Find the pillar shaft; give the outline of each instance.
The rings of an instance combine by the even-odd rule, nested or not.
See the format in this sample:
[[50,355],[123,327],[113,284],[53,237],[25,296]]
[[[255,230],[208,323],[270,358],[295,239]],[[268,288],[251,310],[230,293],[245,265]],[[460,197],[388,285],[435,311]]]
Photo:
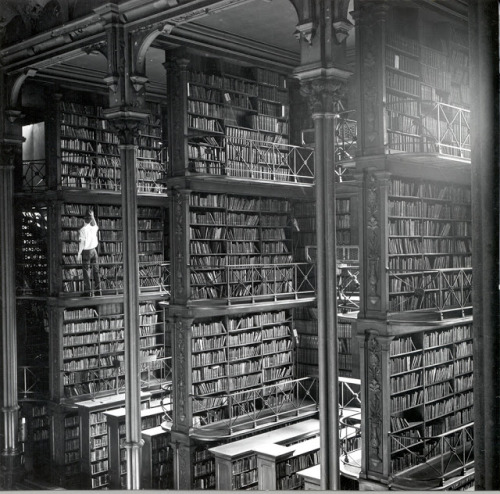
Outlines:
[[20,451],[18,439],[18,416],[19,410],[18,399],[16,319],[15,277],[14,212],[13,197],[14,179],[14,164],[20,156],[21,148],[20,144],[4,144],[1,150],[0,177],[0,295],[2,304],[1,317],[2,349],[2,388],[3,388],[1,409],[3,420],[3,441],[1,453],[1,460],[2,488],[11,489],[20,468]]
[[140,449],[142,445],[141,430],[140,372],[139,303],[139,276],[138,253],[137,213],[136,162],[137,146],[128,142],[120,145],[122,200],[123,242],[124,298],[125,344],[125,377],[126,397],[125,404],[127,420],[126,427],[127,489],[140,489]]
[[500,490],[500,477],[497,472],[500,461],[500,417],[498,411],[500,407],[500,342],[499,287],[500,283],[499,266],[499,204],[500,200],[498,159],[499,155],[499,92],[498,69],[499,44],[498,40],[499,24],[498,2],[491,0],[475,0],[470,2],[471,72],[472,194],[473,199],[472,236],[473,269],[474,345],[474,426],[475,490]]

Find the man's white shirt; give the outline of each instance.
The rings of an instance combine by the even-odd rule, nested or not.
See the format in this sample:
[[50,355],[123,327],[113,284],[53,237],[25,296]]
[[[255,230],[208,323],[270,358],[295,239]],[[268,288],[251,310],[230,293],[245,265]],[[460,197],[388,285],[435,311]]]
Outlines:
[[90,224],[86,224],[80,229],[79,234],[80,247],[84,250],[95,249],[98,245],[98,239],[97,235],[98,231],[98,226],[97,224],[93,226],[89,223]]

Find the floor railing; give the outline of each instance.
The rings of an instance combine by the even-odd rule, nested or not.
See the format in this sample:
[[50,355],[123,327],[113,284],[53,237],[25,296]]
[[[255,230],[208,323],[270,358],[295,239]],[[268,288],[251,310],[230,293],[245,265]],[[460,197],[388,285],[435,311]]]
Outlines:
[[298,298],[315,295],[315,266],[310,263],[285,263],[283,264],[253,264],[231,265],[209,268],[190,267],[192,301],[211,299],[225,299],[228,304],[253,302],[265,299],[277,300],[282,299]]
[[[316,379],[306,377],[298,379],[292,379],[262,386],[256,388],[223,393],[215,395],[192,395],[193,409],[194,414],[207,411],[206,417],[201,416],[200,420],[192,426],[199,430],[206,428],[216,429],[221,434],[231,435],[235,430],[252,428],[256,428],[263,424],[306,413],[318,411],[318,404],[314,398],[314,390],[317,385]],[[213,420],[208,412],[218,406],[220,413],[217,417],[217,421]]]

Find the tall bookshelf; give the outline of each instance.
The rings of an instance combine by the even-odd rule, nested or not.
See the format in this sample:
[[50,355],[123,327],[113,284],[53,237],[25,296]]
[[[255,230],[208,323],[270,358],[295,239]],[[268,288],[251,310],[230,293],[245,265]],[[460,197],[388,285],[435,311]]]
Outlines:
[[[25,147],[44,146],[45,163],[28,161],[23,164],[23,173],[16,174],[16,218],[20,233],[16,240],[16,268],[21,336],[27,340],[22,361],[43,385],[50,427],[49,442],[51,480],[60,486],[93,488],[107,486],[107,432],[101,435],[99,420],[92,427],[77,414],[81,402],[104,403],[101,412],[114,405],[107,399],[124,391],[123,239],[126,234],[123,230],[121,200],[120,152],[117,134],[104,115],[104,99],[99,93],[91,94],[63,91],[46,99],[46,111],[33,110],[30,118],[39,123],[26,139]],[[150,392],[158,404],[171,378],[170,344],[165,333],[164,309],[159,303],[168,299],[168,221],[165,180],[168,164],[163,123],[164,113],[161,101],[146,102],[148,115],[138,140],[137,166],[139,282],[140,384],[142,392]],[[90,297],[84,296],[82,268],[77,259],[79,235],[85,213],[92,209],[99,226],[99,268],[101,287]],[[83,452],[81,444],[95,443],[95,450]],[[36,448],[37,440],[30,438],[29,450]],[[38,185],[33,195],[34,176]]]
[[[472,324],[470,320],[447,324],[442,328],[428,330],[394,338],[390,345],[391,433],[391,468],[397,484],[398,474],[405,475],[404,471],[420,464],[423,456],[428,463],[438,463],[442,457],[451,457],[453,448],[468,459],[472,445],[472,437],[466,435],[460,436],[460,427],[468,425],[472,426],[473,416],[473,389]],[[452,440],[445,433],[455,430]],[[473,464],[473,456],[469,457],[468,468]]]
[[[171,326],[174,367],[174,394],[184,405],[174,412],[172,438],[181,444],[176,462],[187,466],[177,479],[180,488],[216,488],[214,457],[207,451],[207,440],[213,444],[231,441],[249,427],[254,415],[262,418],[253,426],[266,428],[274,426],[270,416],[267,424],[264,418],[275,407],[292,410],[295,402],[293,391],[297,385],[293,308],[314,302],[314,277],[310,263],[298,254],[294,237],[293,201],[298,195],[312,198],[313,159],[311,151],[290,143],[289,110],[289,88],[286,74],[243,63],[173,51],[167,70],[168,85],[173,89],[169,96],[169,134],[171,206],[172,297],[168,311]],[[294,164],[308,161],[310,167],[307,173],[300,171]],[[276,417],[274,427],[284,418]]]
[[387,147],[389,152],[426,153],[430,152],[470,159],[469,97],[469,68],[468,35],[466,27],[454,25],[437,16],[431,15],[423,9],[402,7],[392,9],[385,39],[385,80]]
[[[337,249],[338,309],[339,313],[337,330],[338,334],[338,361],[339,375],[347,377],[357,377],[359,373],[359,364],[356,338],[351,328],[353,323],[358,304],[359,293],[355,279],[350,279],[350,272],[356,274],[359,268],[358,239],[358,203],[356,183],[352,182],[336,183],[336,239]],[[299,376],[318,376],[318,344],[317,315],[314,307],[295,309],[294,321],[299,337],[297,352],[297,367]],[[316,215],[314,202],[301,202],[294,203],[293,231],[292,235],[295,251],[300,258],[309,261],[315,261],[316,251]],[[343,312],[353,312],[354,317],[342,317]],[[349,284],[344,292],[340,293],[344,281]],[[348,303],[351,297],[356,299],[356,303]]]
[[[408,487],[419,478],[428,477],[422,488],[434,486],[431,479],[450,480],[451,472],[440,469],[438,458],[449,458],[453,455],[447,445],[454,441],[463,454],[457,477],[462,483],[473,465],[470,431],[472,427],[472,324],[471,213],[469,168],[460,162],[446,167],[430,160],[418,171],[409,163],[398,163],[397,167],[388,159],[380,169],[364,170],[364,187],[360,195],[366,201],[360,218],[361,258],[361,305],[356,324],[357,339],[360,346],[361,381],[376,383],[362,388],[363,399],[370,403],[380,403],[380,407],[363,409],[363,451],[367,461],[368,481],[399,488]],[[432,475],[425,469],[432,464],[436,469]],[[370,444],[366,436],[378,438]],[[380,463],[375,464],[372,458],[379,458]]]
[[[64,100],[58,103],[57,111],[60,137],[60,154],[61,158],[60,179],[61,187],[68,188],[121,191],[121,180],[120,159],[117,135],[113,132],[104,116],[102,106],[78,103]],[[148,118],[139,139],[139,150],[137,158],[137,184],[139,193],[166,193],[164,182],[166,171],[165,159],[162,142],[161,104],[147,102]]]

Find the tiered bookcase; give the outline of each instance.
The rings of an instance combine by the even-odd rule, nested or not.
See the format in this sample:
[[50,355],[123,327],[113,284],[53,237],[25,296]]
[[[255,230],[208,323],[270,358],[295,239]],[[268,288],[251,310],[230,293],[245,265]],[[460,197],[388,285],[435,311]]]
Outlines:
[[[426,468],[423,461],[433,465],[439,448],[449,440],[450,431],[455,430],[458,449],[465,450],[463,472],[473,464],[468,437],[472,413],[471,373],[462,380],[458,374],[472,372],[470,329],[472,311],[471,224],[470,175],[466,165],[457,163],[447,166],[429,161],[421,170],[415,170],[411,163],[399,162],[397,166],[388,159],[380,169],[365,169],[364,197],[365,207],[362,212],[360,233],[363,247],[361,258],[361,306],[356,325],[357,337],[360,345],[361,381],[376,383],[364,387],[363,399],[370,403],[380,399],[380,408],[365,408],[363,418],[363,454],[381,459],[377,465],[370,459],[367,465],[370,480],[399,487],[407,486]],[[438,470],[429,479],[442,475],[444,480],[452,474]],[[366,437],[377,437],[377,441],[368,444]]]
[[[338,276],[338,289],[344,279],[348,278],[350,272],[357,273],[359,268],[358,255],[358,217],[357,190],[354,182],[335,183],[336,191],[336,228]],[[317,316],[315,308],[296,308],[294,317],[295,325],[299,335],[299,341],[297,351],[297,367],[299,376],[318,376],[318,352]],[[339,295],[338,302],[338,361],[339,375],[347,377],[357,376],[359,372],[359,365],[356,339],[352,337],[351,325],[354,317],[340,317],[343,313],[349,311],[356,312],[357,304],[347,304]],[[316,216],[314,202],[299,202],[294,205],[293,232],[294,247],[299,256],[305,260],[315,261],[316,251]],[[342,296],[358,298],[357,283],[351,282]]]
[[[78,233],[83,224],[83,218],[89,209],[93,210],[99,229],[99,268],[101,280],[101,290],[103,294],[115,294],[123,292],[123,231],[121,215],[121,206],[112,204],[85,204],[67,203],[62,206],[61,216],[62,260],[62,284],[61,291],[65,294],[84,293],[82,269],[76,258],[78,251]],[[164,282],[165,250],[164,237],[165,222],[163,210],[159,207],[147,206],[138,206],[138,243],[140,270],[140,285],[142,289],[159,290]]]
[[195,300],[229,298],[250,298],[291,293],[293,289],[293,262],[290,234],[290,204],[287,200],[261,197],[249,197],[224,194],[207,194],[191,193],[189,197],[190,247],[191,268],[190,273],[191,298]]
[[[388,254],[389,282],[389,311],[395,312],[439,307],[443,310],[450,309],[471,304],[471,272],[461,268],[471,268],[471,199],[469,186],[394,177],[389,183],[388,196]],[[443,270],[440,276],[436,276],[436,270]]]
[[[298,197],[312,199],[313,151],[290,144],[289,97],[286,74],[225,60],[173,52],[167,70],[169,92],[169,135],[171,208],[172,299],[168,310],[173,338],[175,395],[183,403],[184,409],[175,410],[171,437],[181,442],[179,464],[189,465],[189,470],[179,475],[180,488],[215,488],[215,462],[206,445],[196,443],[200,437],[212,430],[211,445],[232,440],[236,435],[234,426],[260,408],[268,411],[277,399],[286,408],[293,408],[292,383],[296,377],[295,339],[292,308],[314,303],[314,282],[310,264],[296,254],[293,236],[293,201]],[[275,392],[279,384],[283,392]],[[270,423],[258,427],[277,426]]]
[[[117,136],[113,132],[103,114],[103,110],[101,106],[61,101],[57,109],[60,137],[60,154],[61,158],[60,181],[62,187],[68,188],[114,190],[120,190],[121,182],[120,160]],[[166,174],[166,167],[163,163],[161,108],[158,103],[148,103],[149,116],[139,140],[139,149],[137,167],[138,193],[165,193],[164,179]]]
[[[119,142],[117,136],[104,115],[103,98],[98,94],[81,94],[55,94],[47,100],[47,110],[39,115],[40,125],[28,137],[27,148],[37,145],[44,146],[45,163],[26,162],[16,178],[16,211],[20,233],[17,244],[17,272],[20,298],[18,312],[22,314],[21,335],[35,335],[23,361],[34,356],[37,348],[48,366],[49,386],[45,391],[49,400],[50,441],[53,481],[62,486],[79,487],[81,472],[94,478],[84,482],[86,488],[106,486],[106,436],[89,437],[91,428],[81,424],[76,408],[82,400],[103,400],[124,391],[123,236]],[[168,220],[165,181],[168,157],[163,137],[163,111],[160,102],[147,102],[149,116],[138,139],[137,174],[138,213],[137,218],[140,292],[139,313],[141,391],[150,390],[158,402],[164,392],[165,384],[171,380],[169,344],[165,335],[164,310],[159,304],[168,297]],[[99,228],[99,268],[102,289],[91,297],[82,297],[84,291],[81,265],[77,263],[78,231],[83,225],[83,217],[89,209],[93,209]],[[99,450],[83,455],[79,444],[101,444]],[[46,341],[37,341],[47,333]],[[38,374],[42,380],[43,369]]]
[[[62,376],[53,382],[53,389],[59,386],[61,390],[61,397],[68,398],[90,395],[100,395],[124,389],[124,322],[123,307],[121,303],[114,304],[101,304],[91,307],[59,310],[58,318],[62,319],[62,338],[59,342],[62,359],[55,360],[61,362]],[[162,367],[166,357],[164,343],[163,310],[156,308],[154,299],[147,302],[141,302],[139,309],[140,315],[141,351],[142,371],[141,376],[144,382],[149,382],[157,374],[163,372]],[[161,375],[157,375],[157,381],[161,383]]]
[[[423,10],[402,8],[393,8],[387,30],[385,51],[387,116],[387,140],[389,152],[436,152],[451,156],[470,159],[469,116],[461,110],[469,109],[469,68],[468,37],[467,28],[441,21],[438,16],[430,15]],[[413,17],[411,23],[408,17]]]
[[394,338],[390,345],[391,432],[391,464],[393,475],[420,464],[423,456],[427,462],[436,461],[443,455],[449,455],[454,445],[458,449],[464,447],[465,457],[472,444],[457,442],[439,441],[440,436],[450,431],[471,423],[473,419],[473,395],[472,324],[470,320],[457,323],[450,323],[441,328],[424,331]]

